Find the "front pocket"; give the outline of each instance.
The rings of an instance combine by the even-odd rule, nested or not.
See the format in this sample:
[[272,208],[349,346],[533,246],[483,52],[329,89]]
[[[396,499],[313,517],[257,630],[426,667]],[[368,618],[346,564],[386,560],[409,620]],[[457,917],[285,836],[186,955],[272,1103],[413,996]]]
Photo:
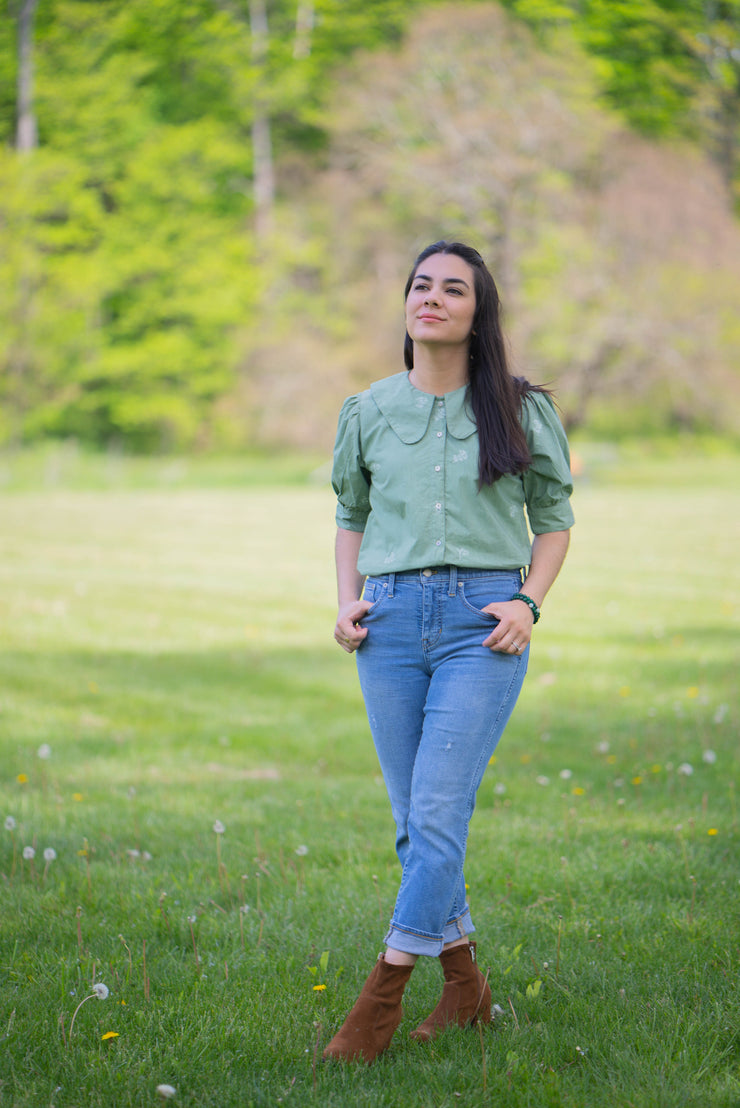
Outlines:
[[361,623],[375,612],[378,607],[388,596],[388,585],[386,581],[368,578],[365,583],[362,595],[363,600],[370,601],[371,606],[362,618]]
[[504,575],[503,579],[494,580],[482,578],[478,579],[472,579],[458,583],[458,596],[466,608],[483,620],[492,623],[498,623],[497,617],[481,609],[492,603],[499,603],[509,600],[517,590],[519,586],[516,577],[509,579],[508,575]]

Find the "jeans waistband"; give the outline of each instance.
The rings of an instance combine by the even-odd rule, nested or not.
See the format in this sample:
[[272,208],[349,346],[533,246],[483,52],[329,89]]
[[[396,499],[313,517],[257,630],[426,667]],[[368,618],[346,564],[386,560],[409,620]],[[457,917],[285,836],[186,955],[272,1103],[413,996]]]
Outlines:
[[452,596],[456,593],[458,582],[488,576],[500,574],[514,575],[518,577],[520,586],[523,579],[523,569],[499,569],[460,567],[452,565],[443,565],[383,574],[374,574],[368,575],[377,580],[387,581],[388,587],[388,596],[393,597],[395,582],[400,579],[416,579],[422,582],[426,580],[437,580],[448,585],[448,595]]

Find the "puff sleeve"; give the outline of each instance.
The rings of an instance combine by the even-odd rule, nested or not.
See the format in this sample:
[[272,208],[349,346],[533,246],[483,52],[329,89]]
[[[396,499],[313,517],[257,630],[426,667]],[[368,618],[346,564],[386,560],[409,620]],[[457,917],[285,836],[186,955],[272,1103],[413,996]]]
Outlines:
[[570,467],[570,455],[566,436],[552,400],[547,394],[530,392],[523,404],[522,423],[533,461],[523,476],[527,513],[532,534],[537,534],[569,529],[575,521],[569,499],[573,490]]
[[370,475],[363,465],[362,456],[360,418],[360,396],[350,396],[344,403],[340,412],[333,458],[332,485],[337,497],[336,522],[339,528],[363,533],[370,511]]

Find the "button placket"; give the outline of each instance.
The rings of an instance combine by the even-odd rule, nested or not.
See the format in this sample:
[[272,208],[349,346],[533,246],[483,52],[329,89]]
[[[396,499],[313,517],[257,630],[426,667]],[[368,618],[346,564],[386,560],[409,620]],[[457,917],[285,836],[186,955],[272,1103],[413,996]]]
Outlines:
[[[435,464],[434,469],[435,473],[440,475],[442,485],[436,489],[436,495],[434,505],[434,511],[440,519],[440,530],[438,530],[438,536],[434,541],[434,545],[438,549],[444,546],[444,514],[443,510],[444,494],[444,464]],[[440,425],[445,426],[442,422],[445,418],[445,401],[439,398],[436,402],[436,418]],[[441,458],[444,463],[446,445],[445,430],[437,430],[435,434],[441,448]]]

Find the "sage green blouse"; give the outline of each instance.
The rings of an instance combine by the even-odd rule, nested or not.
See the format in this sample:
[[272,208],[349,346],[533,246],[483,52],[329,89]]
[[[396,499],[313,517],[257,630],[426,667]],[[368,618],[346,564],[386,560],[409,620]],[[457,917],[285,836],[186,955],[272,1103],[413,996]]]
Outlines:
[[405,371],[372,384],[369,389],[345,400],[339,418],[331,481],[338,498],[336,521],[340,528],[364,533],[357,568],[365,576],[449,564],[467,568],[516,569],[530,565],[531,535],[569,529],[574,521],[569,499],[572,492],[568,443],[551,399],[546,394],[530,393],[522,405],[522,423],[533,461],[524,474],[506,476],[478,490],[478,445],[476,425],[467,400],[467,385],[438,398],[412,387]]

